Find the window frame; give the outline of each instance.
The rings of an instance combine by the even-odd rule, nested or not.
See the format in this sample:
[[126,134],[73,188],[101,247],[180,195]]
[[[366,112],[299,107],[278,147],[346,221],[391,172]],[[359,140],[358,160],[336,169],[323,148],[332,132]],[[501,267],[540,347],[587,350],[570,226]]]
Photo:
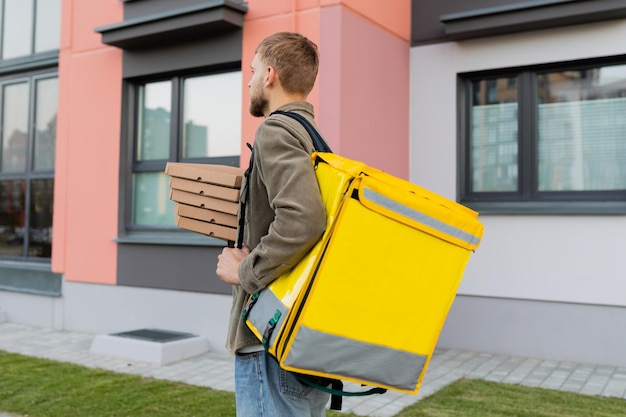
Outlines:
[[[0,76],[0,104],[4,99],[4,88],[9,85],[18,84],[24,82],[28,83],[28,131],[26,151],[25,171],[16,172],[6,172],[0,171],[0,180],[5,181],[18,181],[22,180],[25,182],[24,199],[25,217],[24,222],[25,236],[29,236],[30,232],[32,212],[31,213],[32,181],[42,179],[51,179],[54,183],[55,175],[54,167],[48,170],[42,170],[38,171],[34,169],[35,148],[36,112],[37,86],[39,81],[56,78],[58,80],[58,68],[49,68],[27,73],[21,73],[5,77]],[[47,263],[51,263],[51,257],[37,257],[28,255],[29,249],[28,239],[25,239],[22,248],[22,256],[10,256],[0,255],[0,262],[26,262],[38,264]]]
[[[242,71],[243,26],[248,7],[245,2],[217,0],[186,0],[177,2],[124,0],[124,21],[95,29],[102,37],[102,43],[120,48],[122,53],[121,131],[120,136],[118,223],[117,236],[112,239],[117,245],[117,284],[123,286],[141,287],[223,294],[230,294],[232,289],[214,276],[207,278],[206,260],[216,257],[225,243],[221,240],[176,228],[172,230],[149,228],[137,230],[127,228],[131,213],[132,180],[133,130],[133,114],[135,106],[132,90],[132,83],[175,74],[228,71]],[[186,275],[182,276],[173,272],[172,266],[185,264]],[[153,267],[150,273],[146,273],[146,264]]]
[[[16,56],[8,58],[4,58],[4,40],[6,36],[4,29],[4,21],[6,10],[5,4],[7,0],[0,0],[0,6],[2,10],[0,14],[0,69],[7,67],[16,66],[18,71],[30,67],[33,63],[37,66],[37,61],[48,61],[52,58],[57,57],[58,59],[59,48],[48,49],[40,51],[36,51],[37,47],[37,35],[38,31],[37,20],[39,16],[39,8],[41,7],[38,0],[33,0],[30,23],[31,23],[30,32],[30,53]],[[61,23],[59,19],[59,43],[60,37]],[[59,5],[59,15],[62,4],[60,0]]]
[[[123,230],[119,231],[117,242],[129,243],[165,243],[170,244],[176,242],[194,245],[209,245],[220,242],[213,238],[203,236],[177,228],[175,224],[168,226],[135,225],[132,220],[133,204],[133,177],[135,173],[164,171],[167,162],[203,163],[238,166],[240,162],[240,155],[232,156],[182,158],[183,136],[183,129],[184,123],[182,118],[184,99],[183,83],[189,78],[236,72],[242,72],[240,64],[226,67],[212,68],[196,71],[183,71],[165,75],[140,77],[124,80],[125,87],[124,102],[128,107],[126,111],[127,117],[124,130],[127,134],[123,137],[127,158],[127,163],[122,165],[124,172],[120,174],[123,179],[124,201],[120,208],[123,221]],[[142,86],[161,81],[172,81],[171,114],[169,156],[168,160],[154,160],[138,161],[137,156],[137,149],[139,114],[139,96]]]
[[[626,65],[626,55],[545,64],[529,66],[462,73],[457,74],[458,117],[457,124],[458,173],[457,177],[458,191],[457,197],[460,202],[482,213],[503,214],[626,214],[626,190],[596,191],[538,191],[537,132],[537,73],[556,71],[579,70],[610,65]],[[471,129],[472,93],[472,82],[492,78],[505,78],[514,76],[518,78],[518,190],[514,192],[473,192],[471,186],[472,178]]]
[[[30,129],[28,141],[27,159],[29,164],[25,173],[12,173],[0,174],[1,179],[16,179],[23,178],[27,183],[25,198],[25,208],[30,215],[31,181],[40,178],[50,178],[55,179],[54,166],[51,170],[41,171],[34,171],[32,164],[34,152],[35,121],[36,101],[36,84],[38,80],[49,78],[59,78],[59,47],[52,49],[35,52],[36,39],[38,27],[37,23],[38,3],[34,2],[31,17],[31,53],[4,59],[0,55],[0,80],[4,83],[16,82],[20,79],[28,79],[30,84],[29,99],[29,112],[28,121]],[[55,297],[62,296],[62,275],[51,272],[51,256],[46,258],[29,256],[25,244],[21,256],[4,256],[0,258],[0,290]],[[0,43],[4,40],[3,19],[0,25]],[[30,226],[30,217],[24,220],[26,226]],[[4,8],[4,1],[0,1],[0,7]],[[61,29],[61,22],[59,21],[59,32]],[[4,12],[0,18],[4,19]]]

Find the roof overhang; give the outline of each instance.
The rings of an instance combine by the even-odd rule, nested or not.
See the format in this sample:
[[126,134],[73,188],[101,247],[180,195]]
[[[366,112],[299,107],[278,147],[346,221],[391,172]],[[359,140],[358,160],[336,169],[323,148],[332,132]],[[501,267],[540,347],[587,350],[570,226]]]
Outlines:
[[178,43],[196,39],[214,36],[242,28],[247,7],[245,4],[232,2],[228,0],[214,0],[197,5],[179,8],[163,12],[126,20],[122,22],[96,28],[95,31],[102,34],[102,43],[124,49],[143,49],[166,44]]

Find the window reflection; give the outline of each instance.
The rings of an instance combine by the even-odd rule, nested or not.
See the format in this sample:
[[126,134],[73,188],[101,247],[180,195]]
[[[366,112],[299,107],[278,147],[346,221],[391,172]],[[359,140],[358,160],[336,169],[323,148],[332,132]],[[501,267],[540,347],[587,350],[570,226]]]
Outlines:
[[170,136],[172,85],[171,81],[162,81],[164,82],[149,83],[143,86],[140,91],[139,126],[137,149],[137,160],[156,160],[169,158]]
[[620,65],[573,71],[563,71],[537,74],[539,87],[537,93],[540,104],[538,110],[538,150],[539,182],[538,187],[540,191],[563,191],[618,190],[626,188],[626,116],[626,65]]
[[4,0],[4,11],[2,45],[2,58],[7,59],[31,54],[33,30],[33,0]]
[[239,155],[241,143],[241,72],[229,73],[189,78],[184,81],[184,111],[183,158],[234,156]]
[[151,225],[170,226],[174,224],[174,210],[173,203],[169,198],[169,177],[163,172],[148,172],[144,173],[138,173],[133,175],[133,206],[132,223],[138,225]]
[[24,172],[26,168],[26,162],[28,139],[28,119],[29,87],[27,83],[22,83],[5,86],[3,90],[4,94],[3,101],[2,122],[3,126],[2,133],[2,172]]
[[40,52],[57,49],[59,48],[60,36],[61,12],[61,0],[37,0],[36,30],[35,31],[35,53]]
[[475,81],[472,85],[473,104],[471,118],[471,142],[472,190],[476,192],[499,191],[516,191],[518,187],[518,127],[517,78],[513,77]]
[[38,80],[36,87],[35,134],[35,147],[33,169],[36,171],[49,171],[54,170],[55,152],[58,91],[58,78]]
[[2,59],[9,59],[27,56],[36,53],[58,50],[60,42],[61,8],[61,0],[8,0],[4,0],[4,9],[0,6],[0,22],[2,45]]

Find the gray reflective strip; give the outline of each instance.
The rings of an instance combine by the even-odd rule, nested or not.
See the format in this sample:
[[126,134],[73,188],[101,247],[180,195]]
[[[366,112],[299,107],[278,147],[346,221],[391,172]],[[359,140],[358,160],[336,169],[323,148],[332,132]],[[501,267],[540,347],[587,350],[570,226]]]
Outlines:
[[473,235],[465,231],[448,224],[397,202],[364,186],[363,191],[363,196],[379,205],[418,222],[426,225],[434,229],[452,236],[472,245],[476,245],[480,242],[480,238]]
[[326,373],[338,378],[345,377],[354,378],[369,385],[382,385],[407,390],[414,390],[423,371],[427,356],[417,354],[328,334],[302,326],[300,326],[287,355],[284,360],[284,365],[293,367],[304,371],[308,370]]
[[251,309],[248,315],[248,319],[251,323],[262,335],[268,325],[269,320],[274,317],[276,310],[280,311],[281,315],[270,338],[268,346],[272,346],[287,316],[288,308],[284,306],[280,300],[274,293],[267,289],[263,289],[260,293],[255,305]]

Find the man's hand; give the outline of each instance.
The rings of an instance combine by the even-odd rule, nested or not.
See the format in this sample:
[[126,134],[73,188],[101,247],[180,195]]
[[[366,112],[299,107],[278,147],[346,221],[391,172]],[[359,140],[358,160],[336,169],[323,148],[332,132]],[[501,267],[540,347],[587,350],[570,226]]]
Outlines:
[[218,261],[216,271],[216,273],[221,280],[232,285],[239,285],[240,281],[238,273],[238,269],[239,263],[251,252],[247,246],[243,245],[242,249],[225,247],[222,252],[218,257]]

